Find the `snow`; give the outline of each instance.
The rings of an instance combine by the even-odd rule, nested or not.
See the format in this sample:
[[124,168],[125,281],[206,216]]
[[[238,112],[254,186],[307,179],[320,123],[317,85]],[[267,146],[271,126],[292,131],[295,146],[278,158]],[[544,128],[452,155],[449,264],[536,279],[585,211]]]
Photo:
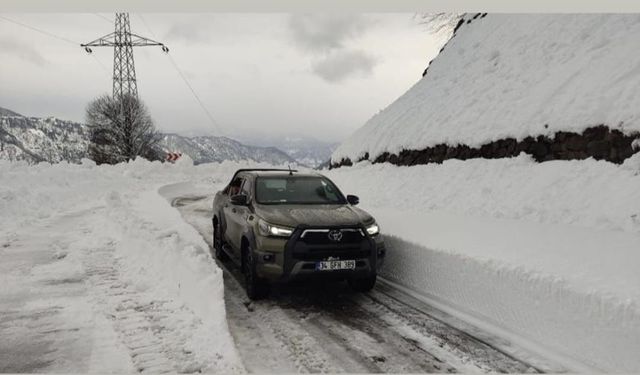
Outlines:
[[496,160],[449,160],[440,165],[405,167],[363,162],[352,167],[333,170],[327,174],[347,193],[360,195],[362,206],[377,218],[388,247],[387,258],[382,277],[463,318],[515,337],[521,345],[546,354],[560,356],[567,366],[577,371],[594,370],[634,372],[639,370],[640,334],[640,252],[640,167],[637,156],[618,166],[590,159],[582,161],[555,161],[539,164],[526,155],[517,158]]
[[[640,371],[640,275],[640,156],[634,155],[620,167],[590,159],[583,161],[554,161],[536,165],[528,156],[499,160],[451,160],[439,165],[400,167],[365,163],[328,172],[342,189],[361,196],[362,205],[376,217],[387,237],[388,259],[382,274],[386,279],[459,316],[516,338],[525,346],[564,357],[570,369],[632,372]],[[551,135],[559,131],[581,132],[588,127],[603,124],[628,134],[640,132],[640,99],[634,94],[640,82],[640,55],[633,50],[640,33],[639,15],[490,15],[465,22],[429,67],[427,75],[339,146],[332,156],[333,163],[347,157],[354,162],[368,153],[371,160],[384,152],[397,153],[404,149],[422,149],[440,144],[477,146],[509,136],[520,140],[528,136]]]
[[640,16],[635,14],[618,15],[586,14],[538,15],[490,14],[462,25],[444,49],[429,66],[427,75],[393,103],[376,115],[338,147],[332,156],[333,163],[349,157],[354,162],[369,152],[370,160],[384,152],[397,153],[403,149],[421,149],[443,143],[451,145],[464,144],[477,147],[487,142],[509,137],[520,140],[528,136],[546,135],[561,131],[581,132],[588,127],[603,124],[627,133],[640,132],[640,99],[636,93],[640,80],[640,55],[635,50],[640,34]]
[[[447,161],[442,164],[403,167],[365,162],[326,172],[345,193],[360,195],[361,206],[376,217],[387,240],[388,254],[382,276],[390,282],[461,318],[549,357],[556,356],[571,370],[640,371],[640,287],[640,252],[640,154],[620,166],[594,160],[535,162],[526,154],[512,159]],[[211,195],[228,181],[234,171],[247,165],[229,162],[194,166],[187,156],[173,164],[141,161],[100,167],[85,159],[82,164],[35,164],[0,162],[0,289],[0,311],[6,312],[1,330],[0,361],[17,352],[31,354],[18,367],[0,368],[6,372],[97,372],[170,371],[245,372],[227,325],[222,275],[201,235],[169,203],[175,197]]]
[[[3,339],[2,352],[14,360],[5,362],[16,367],[0,367],[5,371],[106,372],[163,371],[244,372],[243,367],[226,324],[222,273],[211,257],[208,246],[196,230],[182,220],[180,215],[158,191],[161,186],[185,180],[210,187],[227,179],[240,164],[226,163],[194,167],[187,157],[174,165],[137,160],[128,164],[98,167],[87,159],[80,165],[62,163],[53,165],[0,162],[0,226],[0,252],[3,258],[0,280],[0,311],[18,311],[16,317],[9,316],[0,329]],[[21,321],[42,315],[40,328],[25,332]],[[15,364],[16,356],[26,362]]]

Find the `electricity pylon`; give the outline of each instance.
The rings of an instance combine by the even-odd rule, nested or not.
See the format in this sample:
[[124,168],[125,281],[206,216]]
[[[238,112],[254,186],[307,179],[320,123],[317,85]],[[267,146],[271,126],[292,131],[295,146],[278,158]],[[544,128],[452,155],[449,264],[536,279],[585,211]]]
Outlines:
[[129,17],[129,13],[116,13],[115,26],[115,31],[100,38],[85,44],[80,44],[88,53],[92,53],[91,47],[114,47],[113,78],[113,98],[122,102],[125,97],[132,97],[137,99],[138,95],[133,53],[133,47],[154,46],[161,46],[163,51],[168,53],[169,49],[162,43],[131,33]]

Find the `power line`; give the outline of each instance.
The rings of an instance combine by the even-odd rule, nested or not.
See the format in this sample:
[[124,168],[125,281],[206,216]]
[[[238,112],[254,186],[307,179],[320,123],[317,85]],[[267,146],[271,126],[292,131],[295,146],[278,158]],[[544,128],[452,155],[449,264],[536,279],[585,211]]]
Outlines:
[[90,54],[101,67],[106,74],[109,75],[110,75],[109,69],[94,55],[92,54]]
[[61,40],[74,45],[78,47],[79,44],[67,38],[59,36],[44,30],[13,20],[3,16],[0,16],[0,18],[4,20],[18,25],[32,30],[51,37]]
[[171,55],[168,55],[171,62],[174,67],[184,82],[190,90],[195,98],[214,126],[219,131],[221,135],[225,135],[221,128],[217,122],[205,106],[204,104],[184,75],[177,65],[175,61]]
[[[197,102],[202,109],[213,125],[221,135],[224,135],[224,132],[219,124],[210,112],[206,107],[195,90],[181,70],[171,55],[167,54],[172,65],[179,75],[185,84],[189,89]],[[136,13],[137,17],[141,20],[145,27],[154,38],[158,38],[155,34],[150,28],[144,19],[141,14]]]
[[[31,26],[21,22],[16,21],[0,15],[0,19],[13,23],[20,26],[53,38],[72,44],[77,47],[81,44],[69,39],[52,33],[48,31]],[[110,76],[109,70],[106,67],[100,60],[99,61],[95,55],[91,55],[94,59],[101,67],[105,72],[106,74]]]
[[[213,125],[221,134],[224,134],[219,124],[203,103],[199,96],[171,55],[167,54],[172,65],[192,94],[197,102]],[[16,21],[0,15],[0,19],[10,22],[23,27],[76,46],[81,44],[72,40],[26,24],[18,21]],[[154,38],[156,38],[155,34],[149,27],[143,17],[139,14],[136,14]],[[106,74],[109,74],[109,70],[94,55],[91,55],[98,64],[99,64]],[[102,15],[94,13],[97,17]],[[101,18],[108,20],[105,16]]]
[[114,52],[113,73],[113,97],[119,100],[127,96],[138,98],[137,82],[135,68],[133,50],[134,47],[156,46],[161,46],[163,51],[168,52],[168,48],[163,43],[135,34],[131,34],[129,12],[116,13],[115,31],[89,42],[81,44],[89,54],[92,52],[91,47],[113,47]]
[[154,38],[157,39],[157,37],[153,31],[150,28],[144,19],[141,14],[137,13],[136,14],[136,15],[141,21],[145,27]]
[[115,22],[107,17],[101,14],[97,13],[91,13],[98,17],[112,24],[112,25],[116,23]]

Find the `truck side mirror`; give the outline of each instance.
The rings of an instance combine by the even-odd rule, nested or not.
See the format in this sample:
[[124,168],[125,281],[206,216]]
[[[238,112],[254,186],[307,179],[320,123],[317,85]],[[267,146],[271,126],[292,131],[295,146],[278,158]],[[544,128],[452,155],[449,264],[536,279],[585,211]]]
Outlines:
[[353,205],[357,205],[359,202],[359,197],[354,195],[347,195],[347,200],[349,204]]
[[233,205],[243,206],[247,206],[249,201],[248,196],[244,194],[236,194],[238,195],[231,196],[230,201]]

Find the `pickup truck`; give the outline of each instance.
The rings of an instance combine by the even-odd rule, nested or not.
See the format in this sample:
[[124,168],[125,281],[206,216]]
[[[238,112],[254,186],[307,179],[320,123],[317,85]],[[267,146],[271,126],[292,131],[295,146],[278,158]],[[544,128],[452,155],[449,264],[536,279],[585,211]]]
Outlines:
[[379,227],[373,217],[363,210],[356,207],[359,202],[358,196],[350,195],[345,196],[329,178],[317,173],[301,173],[295,170],[275,169],[239,169],[226,187],[215,195],[212,213],[213,237],[215,256],[219,261],[232,261],[239,266],[244,275],[248,297],[253,300],[263,298],[267,295],[271,284],[288,282],[292,280],[314,278],[347,280],[354,290],[364,292],[371,290],[375,284],[378,270],[385,256],[385,246]]

